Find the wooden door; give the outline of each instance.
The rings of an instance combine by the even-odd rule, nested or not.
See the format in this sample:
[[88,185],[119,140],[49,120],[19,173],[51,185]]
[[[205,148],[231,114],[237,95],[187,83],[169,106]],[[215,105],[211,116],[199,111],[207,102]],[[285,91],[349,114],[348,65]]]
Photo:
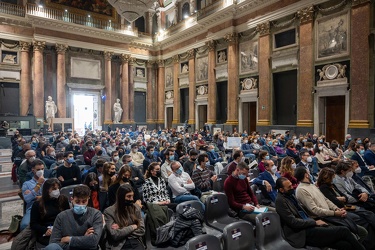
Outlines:
[[173,107],[167,107],[167,128],[172,128],[173,112]]
[[345,130],[345,96],[334,96],[330,97],[326,97],[326,141],[337,140],[340,144],[344,144]]
[[246,131],[249,133],[253,131],[256,131],[256,126],[257,112],[256,114],[257,110],[257,107],[256,102],[250,102],[249,108],[250,112],[250,127],[249,131]]
[[203,127],[204,125],[207,121],[207,105],[199,105],[198,108],[198,118],[199,122],[198,127],[199,125],[198,129],[204,128]]

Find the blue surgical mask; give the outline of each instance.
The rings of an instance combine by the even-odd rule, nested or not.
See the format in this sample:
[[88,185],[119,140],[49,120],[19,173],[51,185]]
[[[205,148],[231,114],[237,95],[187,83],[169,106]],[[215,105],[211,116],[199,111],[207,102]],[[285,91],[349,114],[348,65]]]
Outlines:
[[67,162],[70,164],[74,163],[75,162],[74,158],[67,158]]
[[268,141],[268,143],[271,147],[273,144],[273,142],[272,141]]
[[269,155],[266,155],[265,158],[267,160],[271,159],[270,158]]
[[360,144],[363,142],[360,140],[358,140],[357,143]]
[[170,161],[174,161],[174,155],[170,155],[169,158]]
[[321,143],[323,143],[323,140],[321,139],[318,141]]
[[246,175],[242,174],[239,174],[238,177],[241,181],[242,180],[246,179]]
[[215,150],[213,149],[211,150],[210,151],[210,152],[215,153]]
[[87,206],[85,205],[80,205],[74,204],[73,208],[73,212],[78,215],[83,215],[87,210]]
[[365,152],[365,150],[363,149],[362,150],[361,148],[360,153],[362,156]]
[[131,167],[133,166],[133,162],[129,162],[127,165]]
[[350,136],[347,140],[351,141],[352,139]]
[[22,150],[22,146],[18,146],[18,149],[21,150]]
[[175,172],[177,175],[181,175],[183,171],[182,172],[181,166],[180,168],[175,171]]

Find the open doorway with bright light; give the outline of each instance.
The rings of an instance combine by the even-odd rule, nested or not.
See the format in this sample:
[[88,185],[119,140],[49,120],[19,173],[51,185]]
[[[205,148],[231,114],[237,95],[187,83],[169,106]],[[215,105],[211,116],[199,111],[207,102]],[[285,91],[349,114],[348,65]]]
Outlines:
[[73,93],[73,111],[74,123],[75,131],[81,135],[85,135],[85,129],[87,128],[90,130],[101,129],[99,126],[99,106],[98,99],[99,99],[98,95],[94,94],[78,93]]

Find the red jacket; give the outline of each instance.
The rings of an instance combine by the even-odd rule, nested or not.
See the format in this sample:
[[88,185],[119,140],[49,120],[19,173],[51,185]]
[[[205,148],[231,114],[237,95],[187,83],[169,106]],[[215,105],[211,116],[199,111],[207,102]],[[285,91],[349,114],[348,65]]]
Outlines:
[[226,180],[225,179],[224,188],[225,194],[227,195],[229,206],[234,210],[238,212],[242,209],[243,205],[248,204],[246,203],[252,204],[255,206],[259,204],[256,197],[253,193],[250,187],[249,183],[247,179],[242,180],[236,178],[231,175],[230,174]]

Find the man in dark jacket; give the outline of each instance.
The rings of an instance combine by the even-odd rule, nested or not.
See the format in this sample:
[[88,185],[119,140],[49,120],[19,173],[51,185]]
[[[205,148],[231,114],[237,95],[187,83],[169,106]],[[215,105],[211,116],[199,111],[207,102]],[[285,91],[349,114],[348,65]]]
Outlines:
[[276,186],[278,193],[276,200],[276,210],[280,217],[283,231],[284,231],[285,238],[294,248],[301,248],[306,246],[323,247],[328,247],[338,249],[365,249],[351,233],[348,228],[341,226],[330,226],[325,222],[321,220],[315,220],[309,217],[307,213],[295,197],[292,184],[288,179],[281,177],[276,182]]

